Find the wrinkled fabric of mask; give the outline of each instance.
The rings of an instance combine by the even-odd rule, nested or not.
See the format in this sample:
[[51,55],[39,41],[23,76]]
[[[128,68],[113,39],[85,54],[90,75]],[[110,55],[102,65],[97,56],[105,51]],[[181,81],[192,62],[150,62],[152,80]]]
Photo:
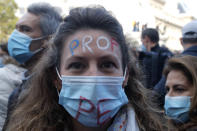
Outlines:
[[165,102],[164,106],[165,112],[166,115],[175,120],[177,121],[175,122],[179,122],[184,123],[189,120],[189,111],[191,103],[190,101],[191,97],[189,96],[176,96],[172,97],[168,96],[165,96]]
[[71,116],[76,119],[82,124],[89,127],[95,127],[102,126],[104,123],[113,118],[122,106],[128,103],[128,99],[126,95],[122,86],[124,79],[124,77],[99,76],[63,76],[61,77],[62,81],[62,88],[60,92],[59,99],[59,104],[62,105]]
[[11,35],[8,40],[8,49],[9,55],[13,57],[18,62],[21,64],[22,64],[29,60],[34,54],[38,53],[41,49],[39,49],[35,51],[33,51],[33,52],[29,50],[30,45],[33,40],[39,40],[45,38],[43,37],[38,38],[34,39],[33,39],[30,37],[20,32],[15,29]]

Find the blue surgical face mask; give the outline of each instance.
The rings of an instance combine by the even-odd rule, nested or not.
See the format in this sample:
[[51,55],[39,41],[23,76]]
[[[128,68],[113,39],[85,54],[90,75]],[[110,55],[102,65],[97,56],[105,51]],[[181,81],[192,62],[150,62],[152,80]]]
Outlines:
[[96,127],[101,126],[113,118],[122,106],[128,103],[128,99],[126,95],[122,86],[124,79],[124,77],[99,76],[59,76],[62,81],[62,88],[59,95],[59,104],[63,106],[68,113],[82,124],[85,126],[90,127]]
[[141,46],[141,50],[146,52],[147,50],[145,46],[144,45],[143,43]]
[[189,115],[190,103],[191,103],[190,101],[191,97],[189,96],[174,96],[176,97],[165,96],[165,104],[164,106],[166,115],[173,119],[176,122],[180,123],[184,123],[188,121],[189,119]]
[[8,47],[9,55],[16,59],[16,61],[17,61],[22,64],[29,60],[32,56],[42,50],[42,48],[38,49],[39,50],[33,51],[33,52],[29,50],[31,42],[35,40],[40,40],[44,38],[45,37],[41,37],[39,38],[33,39],[30,37],[20,32],[15,29],[11,35],[8,40]]

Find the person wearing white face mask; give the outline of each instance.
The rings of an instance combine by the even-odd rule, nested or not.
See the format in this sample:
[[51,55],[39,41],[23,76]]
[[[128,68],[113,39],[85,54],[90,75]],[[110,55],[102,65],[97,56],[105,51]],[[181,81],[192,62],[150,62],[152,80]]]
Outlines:
[[75,8],[70,11],[69,15],[65,17],[56,34],[51,45],[40,61],[35,67],[35,73],[30,80],[25,86],[26,90],[21,94],[16,107],[11,116],[8,124],[6,130],[10,131],[29,130],[36,130],[41,131],[45,130],[50,131],[131,131],[149,130],[147,131],[163,130],[160,121],[150,106],[149,101],[143,92],[144,90],[134,58],[129,54],[122,28],[118,21],[107,11],[102,7],[98,7]]
[[168,116],[172,125],[174,125],[176,130],[181,131],[189,130],[189,129],[193,131],[193,130],[197,129],[197,58],[193,56],[179,56],[172,58],[168,61],[166,66],[164,70],[164,74],[167,79],[166,78],[166,83],[165,88],[166,86],[167,93],[165,97],[165,102],[164,107],[166,116]]

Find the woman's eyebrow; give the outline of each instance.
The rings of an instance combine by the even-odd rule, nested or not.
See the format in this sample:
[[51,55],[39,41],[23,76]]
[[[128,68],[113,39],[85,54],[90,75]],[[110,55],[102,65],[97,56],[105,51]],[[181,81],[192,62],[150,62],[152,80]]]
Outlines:
[[175,88],[180,87],[184,87],[184,88],[186,87],[182,84],[176,84],[172,86]]
[[73,56],[69,57],[66,61],[68,62],[74,60],[85,60],[85,58],[80,56]]
[[106,56],[102,56],[98,59],[100,60],[105,59],[105,60],[109,59],[114,61],[114,62],[118,64],[118,67],[121,63],[120,57],[119,59],[117,56],[113,55],[104,55]]

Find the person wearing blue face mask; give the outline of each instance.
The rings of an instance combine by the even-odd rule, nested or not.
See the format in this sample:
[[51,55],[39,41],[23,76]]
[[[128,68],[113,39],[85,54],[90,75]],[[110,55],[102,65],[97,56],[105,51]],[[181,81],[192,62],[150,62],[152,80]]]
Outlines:
[[34,3],[30,5],[27,9],[27,12],[20,18],[16,24],[16,28],[10,36],[8,40],[8,49],[9,55],[15,59],[20,65],[22,67],[26,69],[26,72],[23,73],[22,81],[21,85],[13,88],[14,90],[11,94],[9,98],[8,105],[8,110],[7,119],[5,123],[5,127],[9,117],[9,116],[12,110],[17,102],[17,99],[20,94],[23,90],[23,86],[33,74],[32,70],[35,65],[39,60],[45,51],[44,51],[47,46],[47,42],[52,36],[56,31],[56,30],[61,22],[62,22],[62,18],[57,8],[50,5],[50,4],[40,2],[42,3]]
[[64,18],[64,22],[60,25],[52,43],[35,68],[35,74],[31,77],[29,83],[25,84],[26,91],[19,97],[17,105],[10,118],[6,130],[13,131],[27,130],[68,131],[136,131],[144,130],[153,131],[157,130],[162,131],[162,126],[156,114],[149,105],[149,101],[145,95],[143,86],[140,81],[141,79],[134,58],[129,54],[122,28],[118,21],[107,11],[103,7],[97,6],[95,7],[83,7],[73,8],[69,13],[69,15]]
[[[197,58],[197,20],[193,20],[189,22],[185,25],[183,27],[181,31],[182,35],[180,38],[180,43],[184,50],[183,51],[181,54],[184,55],[189,55],[196,56]],[[159,94],[160,95],[156,95],[157,99],[157,100],[159,104],[158,107],[159,105],[162,109],[163,108],[166,91],[165,88],[165,84],[166,80],[165,77],[162,76],[161,80],[155,85],[154,90],[157,94]]]
[[31,70],[31,69],[39,59],[40,58],[43,51],[43,49],[45,49],[47,45],[45,44],[46,42],[55,32],[62,19],[60,15],[55,8],[50,5],[47,3],[37,3],[30,5],[28,8],[28,12],[23,16],[22,16],[16,24],[16,28],[10,36],[8,40],[8,47],[9,55],[13,57],[18,62],[23,65],[23,66],[29,70]]
[[11,35],[8,41],[8,47],[9,55],[13,57],[15,60],[21,64],[24,64],[30,60],[33,56],[38,54],[40,50],[41,51],[45,48],[41,47],[37,49],[32,51],[30,47],[31,45],[32,49],[36,44],[40,44],[43,45],[43,40],[48,37],[46,36],[44,36],[36,38],[32,38],[29,36],[23,33],[22,33],[16,29],[15,29]]
[[166,80],[165,88],[166,86],[167,93],[165,97],[165,102],[164,107],[166,116],[171,120],[170,122],[175,126],[176,130],[180,131],[191,130],[197,129],[197,58],[193,56],[179,56],[172,58],[168,61],[166,66],[164,70],[164,75],[167,79]]

